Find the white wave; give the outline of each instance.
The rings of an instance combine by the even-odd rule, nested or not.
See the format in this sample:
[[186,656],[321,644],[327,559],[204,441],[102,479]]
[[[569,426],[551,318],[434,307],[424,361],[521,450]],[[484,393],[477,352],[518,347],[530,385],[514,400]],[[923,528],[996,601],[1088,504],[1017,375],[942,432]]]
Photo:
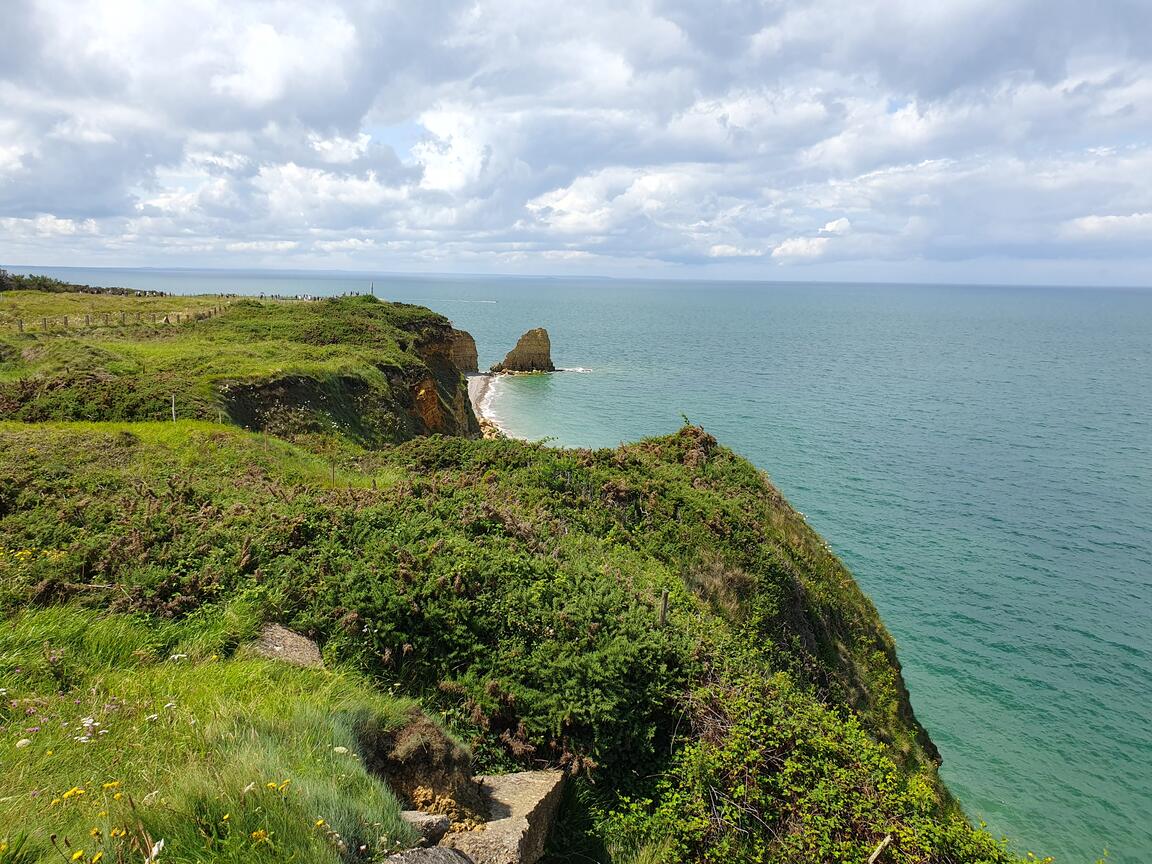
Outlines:
[[558,368],[557,371],[564,372],[584,373],[585,374],[593,372],[593,370],[589,368],[581,367],[572,367],[568,368]]

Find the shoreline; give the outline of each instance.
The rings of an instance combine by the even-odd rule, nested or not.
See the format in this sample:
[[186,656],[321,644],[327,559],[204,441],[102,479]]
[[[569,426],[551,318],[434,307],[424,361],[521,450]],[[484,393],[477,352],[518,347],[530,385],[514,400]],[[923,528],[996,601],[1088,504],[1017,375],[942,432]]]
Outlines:
[[467,377],[468,392],[473,411],[479,423],[482,437],[486,439],[514,437],[503,428],[488,411],[493,393],[492,386],[497,374],[489,372],[468,373]]

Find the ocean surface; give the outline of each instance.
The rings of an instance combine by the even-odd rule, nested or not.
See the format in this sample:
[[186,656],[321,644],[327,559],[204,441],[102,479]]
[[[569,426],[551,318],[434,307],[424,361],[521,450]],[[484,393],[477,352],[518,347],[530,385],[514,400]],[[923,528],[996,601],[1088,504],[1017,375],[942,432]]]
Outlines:
[[1108,848],[1113,864],[1152,863],[1152,290],[601,281],[54,269],[48,272],[68,280],[183,292],[322,294],[362,291],[431,306],[477,337],[483,367],[501,358],[526,328],[547,326],[558,366],[588,371],[501,379],[492,388],[490,410],[513,435],[593,448],[676,430],[685,416],[764,469],[852,569],[896,638],[916,712],[944,754],[943,775],[969,814],[1012,838],[1017,849],[1056,855],[1059,862],[1095,862]]

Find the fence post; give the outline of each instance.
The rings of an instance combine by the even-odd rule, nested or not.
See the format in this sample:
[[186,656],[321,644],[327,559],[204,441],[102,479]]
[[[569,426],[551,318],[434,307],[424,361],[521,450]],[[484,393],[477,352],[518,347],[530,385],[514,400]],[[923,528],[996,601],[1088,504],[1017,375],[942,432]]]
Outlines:
[[17,319],[17,326],[19,334],[23,334],[24,330],[24,323],[22,319]]
[[154,311],[152,314],[152,323],[153,325],[157,324],[157,315]]
[[91,325],[91,318],[90,314],[86,314],[85,317],[85,326],[88,327]]
[[176,398],[174,394],[172,394],[171,399],[171,412],[172,422],[176,423]]
[[42,329],[45,331],[49,330],[48,329],[48,319],[46,318],[42,318]]
[[181,319],[181,315],[180,313],[176,313],[176,323],[179,324]]
[[120,322],[122,326],[126,323],[126,312],[122,310],[120,313]]
[[68,316],[66,315],[64,316],[63,317],[63,325],[66,330],[68,327]]

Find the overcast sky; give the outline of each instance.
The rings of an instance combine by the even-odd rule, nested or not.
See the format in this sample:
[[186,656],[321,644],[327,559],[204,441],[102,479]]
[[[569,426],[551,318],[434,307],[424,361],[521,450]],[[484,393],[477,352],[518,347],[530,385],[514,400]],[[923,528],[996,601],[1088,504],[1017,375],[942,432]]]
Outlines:
[[647,0],[477,0],[348,0],[256,2],[230,0],[1,0],[4,42],[0,55],[0,264],[254,267],[712,277],[1152,284],[1152,0]]

